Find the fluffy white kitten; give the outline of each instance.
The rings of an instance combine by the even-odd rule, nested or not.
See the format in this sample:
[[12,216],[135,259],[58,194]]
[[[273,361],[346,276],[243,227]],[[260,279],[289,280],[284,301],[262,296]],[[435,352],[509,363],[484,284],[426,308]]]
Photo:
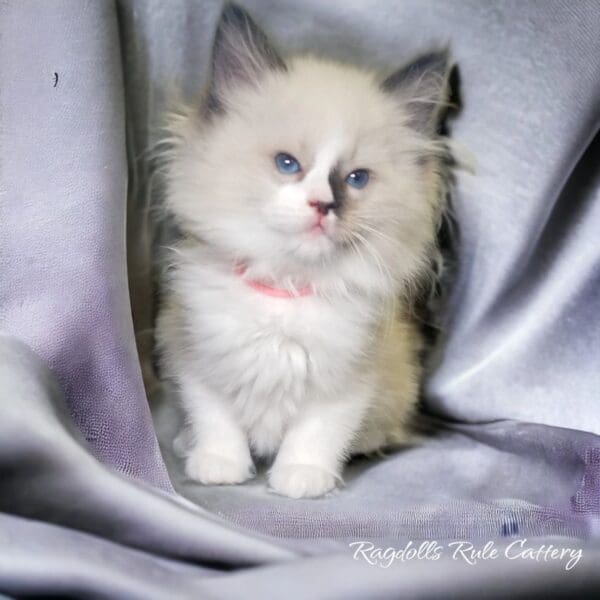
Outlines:
[[186,109],[172,123],[174,147],[169,157],[167,204],[184,236],[174,250],[156,336],[164,372],[178,386],[194,441],[186,456],[187,476],[205,484],[239,484],[255,475],[253,457],[275,457],[267,478],[273,491],[295,498],[320,496],[334,488],[349,455],[407,441],[419,391],[421,336],[407,309],[407,298],[432,261],[443,196],[441,171],[443,147],[436,133],[440,109],[445,101],[449,64],[445,52],[428,55],[384,79],[370,71],[310,57],[283,60],[245,12],[231,5],[223,13],[215,38],[210,86],[200,102]]

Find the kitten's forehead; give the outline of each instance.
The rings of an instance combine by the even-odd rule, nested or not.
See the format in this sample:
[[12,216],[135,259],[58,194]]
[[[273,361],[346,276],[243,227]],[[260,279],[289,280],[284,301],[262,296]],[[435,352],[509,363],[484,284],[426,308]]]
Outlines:
[[[298,113],[298,116],[316,120],[323,131],[340,129],[346,132],[362,128],[370,121],[379,121],[388,104],[388,100],[375,83],[372,73],[362,71],[353,67],[307,59],[295,61],[283,85],[287,88],[287,92],[282,91]],[[279,100],[275,95],[274,100]]]
[[221,142],[222,150],[230,155],[234,151],[250,152],[257,157],[270,157],[279,152],[291,153],[306,170],[319,167],[323,175],[335,168],[346,171],[358,168],[383,168],[397,161],[412,143],[412,134],[405,128],[402,110],[399,101],[383,90],[375,73],[348,66],[312,58],[301,58],[291,62],[286,72],[271,72],[265,75],[259,86],[242,87],[230,100],[231,110],[222,127],[214,130]]
[[396,104],[381,91],[372,73],[359,70],[353,67],[319,61],[315,59],[298,59],[284,76],[277,76],[270,84],[263,88],[257,100],[261,105],[265,134],[286,145],[288,150],[295,149],[304,154],[310,154],[312,161],[332,166],[340,160],[349,161],[372,139],[380,141],[380,134],[393,127],[393,121],[398,116]]

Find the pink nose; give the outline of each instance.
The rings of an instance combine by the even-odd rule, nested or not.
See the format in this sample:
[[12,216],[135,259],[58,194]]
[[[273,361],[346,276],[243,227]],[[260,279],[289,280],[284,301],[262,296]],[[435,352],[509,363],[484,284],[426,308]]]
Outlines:
[[319,200],[309,200],[308,205],[312,207],[320,214],[324,216],[328,214],[328,213],[331,208],[331,203],[324,202]]

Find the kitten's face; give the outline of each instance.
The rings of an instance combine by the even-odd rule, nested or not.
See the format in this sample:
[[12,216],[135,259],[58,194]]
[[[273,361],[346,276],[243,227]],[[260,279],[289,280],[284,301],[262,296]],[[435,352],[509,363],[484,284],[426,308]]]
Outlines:
[[[238,52],[267,43],[263,36],[254,45],[237,40],[234,26],[227,23],[215,50],[212,113],[202,122],[190,121],[184,133],[185,142],[171,177],[171,204],[181,224],[236,260],[271,262],[274,270],[313,267],[354,259],[374,263],[376,269],[394,268],[393,263],[416,263],[434,234],[435,206],[435,181],[422,154],[427,150],[427,137],[416,129],[408,95],[385,90],[373,73],[313,59],[299,59],[285,65],[275,54],[267,56],[261,66],[256,56],[244,67],[252,72],[240,76],[244,55],[225,56],[219,66],[219,52]],[[220,68],[232,70],[236,75],[216,72]],[[241,28],[243,36],[252,30]]]

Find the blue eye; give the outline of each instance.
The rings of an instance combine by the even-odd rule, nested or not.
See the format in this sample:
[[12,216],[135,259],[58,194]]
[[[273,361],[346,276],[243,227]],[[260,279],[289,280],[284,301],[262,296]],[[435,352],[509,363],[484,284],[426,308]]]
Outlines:
[[299,172],[301,169],[300,163],[292,156],[288,154],[284,153],[278,153],[275,158],[275,163],[277,168],[281,173],[286,174],[293,174]]
[[359,169],[350,173],[345,180],[348,185],[357,189],[361,189],[365,187],[369,180],[369,172],[364,169]]

